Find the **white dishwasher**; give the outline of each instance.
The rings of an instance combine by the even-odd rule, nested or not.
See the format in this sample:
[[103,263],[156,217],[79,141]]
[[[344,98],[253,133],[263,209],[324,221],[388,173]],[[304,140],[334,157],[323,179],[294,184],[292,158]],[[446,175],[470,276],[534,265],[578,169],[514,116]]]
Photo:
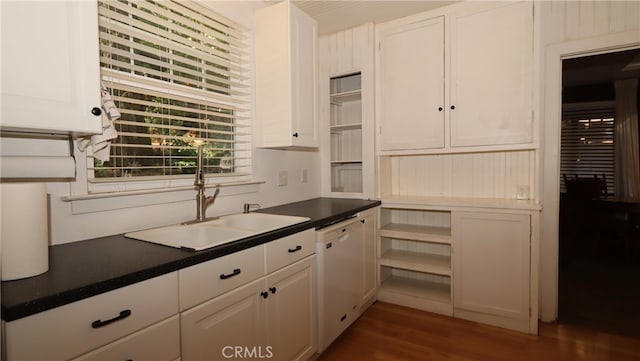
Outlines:
[[359,315],[359,306],[363,284],[363,225],[360,219],[355,217],[316,231],[316,246],[318,301],[318,352],[324,351]]

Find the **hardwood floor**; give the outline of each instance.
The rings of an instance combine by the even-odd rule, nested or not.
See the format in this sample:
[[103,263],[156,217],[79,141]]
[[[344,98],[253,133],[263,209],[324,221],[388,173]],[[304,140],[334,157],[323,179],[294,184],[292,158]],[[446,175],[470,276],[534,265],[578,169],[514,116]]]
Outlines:
[[604,333],[587,328],[562,324],[540,324],[538,337],[494,327],[381,302],[376,302],[317,359],[321,361],[375,361],[419,361],[460,360],[520,361],[573,360],[613,361],[640,360],[640,339]]

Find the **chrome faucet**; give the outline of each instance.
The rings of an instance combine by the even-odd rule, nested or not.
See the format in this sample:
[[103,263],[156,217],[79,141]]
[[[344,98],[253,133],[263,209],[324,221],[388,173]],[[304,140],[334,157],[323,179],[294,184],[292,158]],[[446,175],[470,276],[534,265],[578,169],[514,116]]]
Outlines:
[[196,169],[194,185],[197,191],[196,202],[197,209],[195,222],[201,222],[206,220],[206,210],[209,205],[213,204],[220,191],[220,184],[216,184],[216,188],[214,194],[211,196],[206,196],[205,193],[206,188],[205,185],[205,178],[203,166],[203,145],[199,144],[197,148],[197,167]]

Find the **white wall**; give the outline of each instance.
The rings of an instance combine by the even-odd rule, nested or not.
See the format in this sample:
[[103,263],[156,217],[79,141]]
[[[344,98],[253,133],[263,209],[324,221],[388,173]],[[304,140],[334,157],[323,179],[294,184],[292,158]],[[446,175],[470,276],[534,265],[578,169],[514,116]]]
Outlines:
[[[195,218],[196,207],[195,200],[196,190],[178,191],[167,191],[144,195],[65,201],[60,197],[71,196],[72,183],[48,183],[48,191],[50,195],[50,224],[51,244],[60,244],[147,228],[177,223]],[[215,204],[209,207],[206,215],[211,216],[241,212],[244,203],[257,203],[264,207],[313,198],[320,196],[320,165],[318,152],[268,150],[253,148],[253,179],[264,183],[249,186],[231,187],[223,187]],[[221,1],[200,3],[246,26],[251,28],[253,11],[264,6],[263,2],[243,2]],[[289,183],[285,186],[278,186],[276,173],[280,170],[287,170]],[[301,173],[303,168],[308,170],[308,181],[302,184]],[[84,161],[83,154],[76,155],[79,163]]]
[[560,122],[561,100],[561,58],[582,56],[640,46],[640,1],[580,1],[552,2],[542,1],[536,2],[540,37],[539,41],[542,51],[540,62],[542,67],[539,91],[541,101],[539,112],[543,117],[542,148],[542,160],[539,176],[543,208],[542,219],[542,234],[540,256],[540,307],[542,321],[551,321],[557,317],[558,267],[558,233]]

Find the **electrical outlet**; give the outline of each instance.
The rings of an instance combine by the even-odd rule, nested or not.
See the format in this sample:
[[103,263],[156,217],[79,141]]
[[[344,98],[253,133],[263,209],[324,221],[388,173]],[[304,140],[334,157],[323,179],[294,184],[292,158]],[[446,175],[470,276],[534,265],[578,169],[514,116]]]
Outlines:
[[288,183],[288,172],[285,170],[279,170],[277,175],[278,177],[278,186],[286,186]]
[[516,186],[516,199],[522,200],[526,200],[529,199],[529,186],[527,185],[523,185],[519,184],[517,185]]
[[301,182],[303,183],[307,183],[308,181],[308,169],[304,168],[302,168],[301,171]]

